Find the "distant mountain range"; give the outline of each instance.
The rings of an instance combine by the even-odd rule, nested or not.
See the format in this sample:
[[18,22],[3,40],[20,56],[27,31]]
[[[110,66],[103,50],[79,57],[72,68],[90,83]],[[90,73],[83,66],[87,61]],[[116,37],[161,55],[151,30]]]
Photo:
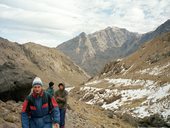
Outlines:
[[105,67],[100,75],[96,76],[88,82],[81,86],[79,90],[77,89],[73,90],[74,97],[87,103],[87,104],[91,104],[96,105],[108,110],[111,110],[113,115],[115,115],[120,118],[123,119],[136,127],[170,127],[170,121],[169,117],[170,107],[169,103],[170,99],[170,31],[152,40],[145,43],[135,52],[129,56],[124,58],[115,60],[105,65]]
[[122,28],[113,27],[109,27],[103,30],[95,32],[96,33],[91,34],[87,34],[83,32],[81,34],[74,38],[63,43],[56,48],[61,51],[66,55],[69,56],[72,60],[89,74],[93,76],[100,72],[103,68],[105,64],[112,60],[125,57],[133,53],[134,52],[144,43],[155,38],[160,35],[167,32],[170,32],[170,20],[167,20],[166,22],[161,25],[155,30],[144,34],[134,33]]

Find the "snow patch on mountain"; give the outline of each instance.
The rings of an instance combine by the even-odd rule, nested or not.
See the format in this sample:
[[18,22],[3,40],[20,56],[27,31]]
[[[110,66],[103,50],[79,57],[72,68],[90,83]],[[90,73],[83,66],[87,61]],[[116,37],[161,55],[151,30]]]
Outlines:
[[[139,80],[123,79],[121,78],[117,79],[113,79],[105,78],[107,79],[100,80],[96,80],[86,84],[87,85],[94,85],[98,84],[102,82],[106,82],[110,84],[114,84],[116,88],[115,89],[103,88],[91,87],[89,86],[83,87],[79,90],[86,92],[83,98],[82,99],[91,93],[94,97],[85,103],[90,104],[100,104],[103,108],[115,111],[119,110],[122,108],[124,108],[120,111],[126,112],[130,112],[133,116],[141,118],[152,115],[156,114],[160,114],[167,121],[170,117],[170,101],[169,103],[170,97],[170,83],[165,83],[161,85],[158,85],[158,83],[154,81],[150,80]],[[125,106],[135,103],[136,100],[138,100],[142,99],[138,106],[128,108],[128,107]],[[119,87],[125,87],[128,86],[140,86],[140,88],[136,88],[122,89],[121,88],[117,89]],[[116,99],[112,99],[114,100],[108,104],[105,99],[109,99],[113,97],[117,97],[120,96],[120,97]]]
[[69,92],[76,87],[66,87],[65,90]]
[[106,82],[107,80],[109,84],[110,83],[114,84],[118,86],[123,85],[123,86],[136,85],[142,85],[149,86],[154,84],[156,82],[149,80],[139,80],[125,79],[120,78],[116,79],[113,79],[105,78]]
[[145,100],[141,105],[143,106],[136,107],[133,111],[137,116],[142,118],[146,116],[152,115],[157,113],[161,115],[162,115],[163,118],[167,120],[170,119],[170,104],[168,96],[169,98],[170,96],[170,83],[164,83],[166,84],[162,85],[164,87],[159,87],[154,89],[157,91],[154,91],[148,95],[146,102]]
[[163,73],[165,69],[169,67],[170,65],[170,63],[165,64],[167,65],[160,66],[156,66],[152,68],[147,68],[139,71],[136,73],[144,74],[155,75],[159,75]]
[[86,86],[90,85],[94,85],[98,84],[102,82],[102,80],[94,80],[96,81],[89,82],[85,84]]

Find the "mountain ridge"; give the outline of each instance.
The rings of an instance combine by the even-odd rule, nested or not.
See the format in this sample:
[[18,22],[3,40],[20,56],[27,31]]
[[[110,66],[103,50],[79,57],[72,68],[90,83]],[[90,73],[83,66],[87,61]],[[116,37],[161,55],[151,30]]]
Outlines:
[[170,51],[170,31],[156,38],[145,43],[135,52],[129,56],[121,59],[115,60],[112,62],[108,63],[100,74],[91,79],[86,83],[80,87],[72,89],[71,92],[76,95],[72,96],[86,103],[87,104],[99,106],[104,109],[110,110],[112,114],[120,118],[125,120],[131,124],[135,127],[170,127],[170,121],[169,117],[170,109],[169,103],[170,97]]
[[159,35],[170,31],[170,20],[168,20],[165,22],[156,29],[154,31],[143,34],[140,34],[136,32],[131,32],[127,30],[124,28],[113,27],[108,27],[102,30],[98,31],[95,32],[91,34],[87,34],[83,32],[81,33],[77,36],[61,44],[61,45],[57,46],[57,50],[58,49],[68,56],[78,65],[83,69],[89,74],[93,76],[100,72],[106,63],[110,62],[109,61],[127,56],[134,52],[144,43],[152,39],[153,39]]
[[[19,89],[21,89],[25,88],[26,92],[30,91],[31,90],[32,80],[35,76],[39,76],[42,80],[44,84],[44,85],[48,85],[49,82],[52,81],[57,85],[58,83],[63,82],[68,86],[72,85],[77,86],[78,86],[88,79],[89,77],[80,67],[76,65],[66,56],[55,48],[51,48],[30,42],[22,45],[15,42],[11,42],[6,39],[0,38],[0,71],[1,69],[0,76],[0,95],[2,94],[1,98],[5,98],[1,100],[5,100],[9,98],[12,98],[13,92],[17,91],[18,92],[23,91]],[[17,98],[21,96],[19,92],[17,97]],[[7,94],[9,96],[3,96]],[[23,93],[22,96],[26,96]],[[25,82],[27,84],[24,84],[24,80]],[[54,87],[57,88],[57,86]]]

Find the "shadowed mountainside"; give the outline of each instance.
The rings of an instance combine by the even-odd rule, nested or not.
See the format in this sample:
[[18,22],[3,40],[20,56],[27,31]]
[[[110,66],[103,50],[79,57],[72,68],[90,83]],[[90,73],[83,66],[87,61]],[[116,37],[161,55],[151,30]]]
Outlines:
[[[13,92],[16,92],[23,91],[23,89],[27,89],[26,90],[25,96],[30,91],[32,80],[35,76],[39,76],[43,81],[46,86],[50,81],[54,81],[57,85],[60,82],[65,82],[68,86],[72,85],[76,86],[82,83],[88,79],[88,75],[81,69],[76,65],[67,57],[54,48],[50,48],[39,45],[38,44],[30,43],[25,44],[21,45],[17,43],[11,42],[5,39],[1,38],[0,39],[0,71],[1,69],[0,76],[0,91],[1,99],[7,100],[8,98],[7,97],[12,98],[13,96]],[[21,93],[16,93],[16,97],[20,97]]]

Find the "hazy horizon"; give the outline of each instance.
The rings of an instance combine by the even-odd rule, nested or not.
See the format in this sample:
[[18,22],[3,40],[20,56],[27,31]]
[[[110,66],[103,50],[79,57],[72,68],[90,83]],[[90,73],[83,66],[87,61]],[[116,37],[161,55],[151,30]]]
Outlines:
[[148,1],[138,0],[139,1],[127,0],[123,1],[117,0],[96,0],[92,1],[88,0],[70,0],[68,1],[64,0],[60,1],[58,0],[54,1],[50,0],[38,0],[34,1],[32,0],[28,1],[16,0],[11,1],[9,0],[0,0],[0,7],[1,10],[0,15],[0,36],[9,40],[23,44],[23,43],[32,42],[40,44],[46,46],[51,47],[55,47],[64,42],[78,35],[82,32],[84,32],[88,34],[107,28],[108,26],[113,27],[125,28],[132,32],[144,33],[155,30],[156,28],[170,18],[170,2],[167,0],[152,0]]

